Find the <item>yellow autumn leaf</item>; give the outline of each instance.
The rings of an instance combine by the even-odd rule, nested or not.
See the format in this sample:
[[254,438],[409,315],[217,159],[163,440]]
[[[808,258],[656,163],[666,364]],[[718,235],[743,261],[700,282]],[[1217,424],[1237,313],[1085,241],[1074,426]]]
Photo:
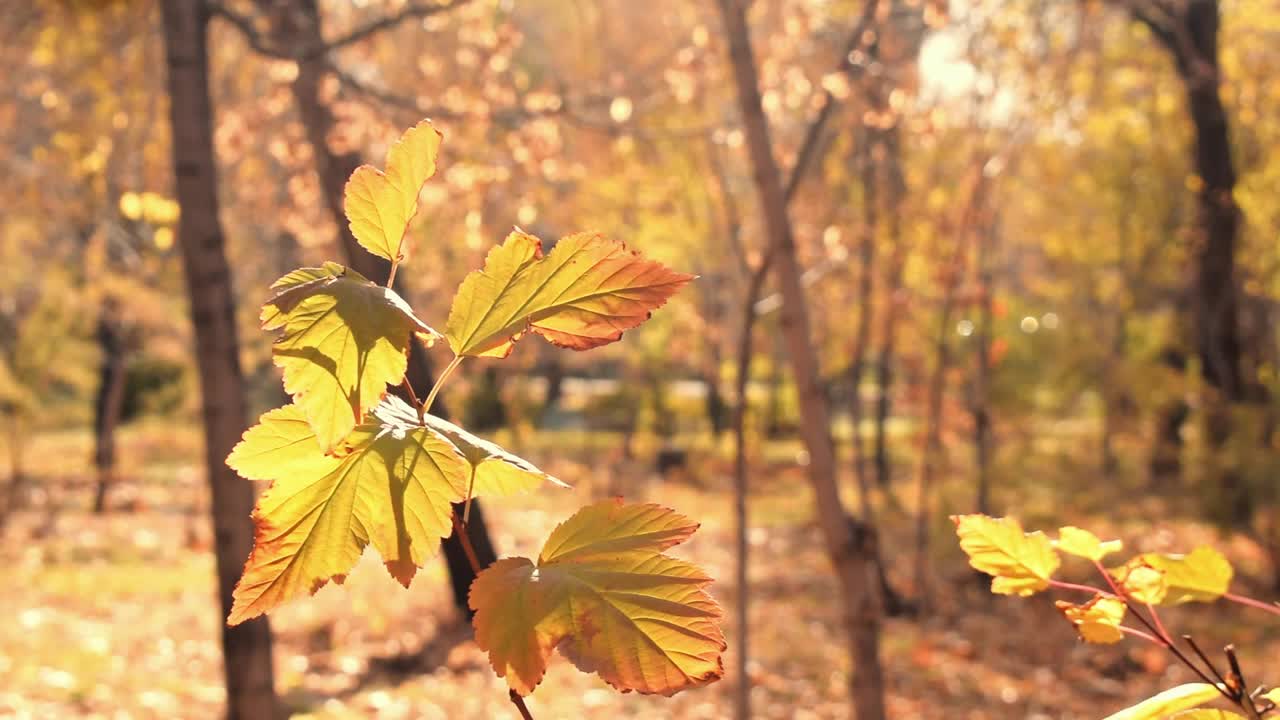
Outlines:
[[352,175],[345,188],[345,210],[351,231],[358,242],[371,253],[396,262],[406,258],[404,235],[418,208],[418,197],[423,185],[435,172],[437,154],[443,135],[425,120],[407,130],[387,153],[385,174],[370,165],[361,165]]
[[1093,533],[1087,530],[1073,526],[1066,526],[1059,529],[1059,538],[1054,544],[1057,549],[1068,554],[1088,559],[1096,562],[1108,555],[1121,550],[1123,546],[1121,540],[1102,541]]
[[1075,627],[1081,638],[1087,642],[1101,644],[1112,644],[1118,642],[1124,637],[1119,627],[1127,610],[1125,603],[1119,599],[1098,594],[1082,606],[1059,600],[1054,604]]
[[956,526],[961,548],[969,556],[971,567],[993,576],[992,592],[999,594],[1030,595],[1049,587],[1049,580],[1060,565],[1060,559],[1047,536],[1040,532],[1025,533],[1018,521],[1012,518],[992,518],[984,515],[972,514],[951,517]]
[[1234,573],[1232,566],[1222,553],[1210,546],[1199,546],[1187,555],[1175,555],[1148,553],[1139,556],[1142,560],[1164,573],[1169,590],[1161,602],[1165,605],[1176,605],[1188,602],[1213,602],[1227,592]]
[[1166,597],[1169,587],[1167,576],[1165,572],[1149,564],[1142,555],[1132,559],[1125,565],[1110,571],[1126,595],[1136,602],[1153,605],[1160,604]]
[[517,229],[487,254],[484,268],[466,276],[452,304],[445,333],[456,356],[506,357],[522,334],[532,330],[557,346],[583,351],[618,340],[624,331],[636,327],[694,276],[674,271],[628,250],[624,244],[589,232],[562,238],[544,258],[540,240]]
[[246,431],[227,459],[227,464],[241,476],[250,480],[265,481],[288,476],[319,476],[327,473],[340,464],[341,459],[321,453],[315,435],[299,405],[291,404],[269,411],[260,417],[259,423]]
[[381,422],[358,425],[335,455],[323,455],[296,405],[265,413],[258,425],[248,430],[227,459],[228,465],[247,478],[273,481],[254,507],[255,544],[236,589],[228,624],[234,625],[260,615],[296,597],[313,593],[332,579],[341,582],[369,543],[378,551],[390,573],[405,586],[452,529],[451,504],[462,500],[470,471],[467,462],[449,441],[430,429]]
[[[491,442],[483,439],[442,418],[428,414],[421,420],[425,425],[448,439],[470,464],[471,472],[467,497],[513,495],[533,489],[547,483],[560,487],[570,487],[565,483],[541,470],[531,463]],[[410,425],[419,424],[416,410],[395,395],[388,395],[374,411],[379,418]]]
[[1103,720],[1162,720],[1179,712],[1196,708],[1221,696],[1217,688],[1213,685],[1206,683],[1187,683],[1162,692],[1135,705],[1108,716]]
[[263,328],[283,330],[272,349],[273,360],[284,372],[284,387],[304,412],[323,451],[330,452],[365,417],[365,413],[383,398],[388,384],[399,382],[405,373],[410,335],[433,337],[438,334],[415,316],[407,304],[391,289],[373,284],[355,271],[334,263],[326,263],[322,268],[301,268],[281,278],[272,286],[278,293],[264,305],[261,315]]
[[698,524],[666,508],[654,504],[625,505],[618,499],[586,506],[555,529],[547,539],[536,565],[527,558],[503,558],[480,574],[471,587],[470,604],[475,612],[476,643],[488,653],[493,670],[521,695],[529,695],[543,678],[551,652],[557,649],[585,672],[595,672],[616,689],[668,695],[720,679],[723,673],[722,654],[726,646],[718,621],[723,613],[704,588],[712,579],[692,564],[661,554],[662,550],[688,539]]

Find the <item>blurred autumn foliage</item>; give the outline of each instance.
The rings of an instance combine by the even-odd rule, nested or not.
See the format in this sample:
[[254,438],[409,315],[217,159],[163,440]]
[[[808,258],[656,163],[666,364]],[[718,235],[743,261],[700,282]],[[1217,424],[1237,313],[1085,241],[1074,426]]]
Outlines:
[[[361,162],[379,163],[402,131],[428,117],[447,139],[408,229],[413,255],[394,283],[421,317],[447,318],[453,290],[515,226],[546,240],[594,229],[699,278],[626,339],[582,356],[526,341],[502,365],[478,358],[456,374],[440,404],[578,489],[575,495],[486,501],[489,550],[534,558],[553,524],[592,497],[660,502],[703,524],[682,553],[718,580],[708,591],[726,608],[726,681],[667,700],[600,694],[601,682],[552,668],[530,706],[536,716],[1096,718],[1193,677],[1163,654],[1127,643],[1086,648],[1050,604],[993,599],[965,567],[949,514],[1017,515],[1028,527],[1085,526],[1142,554],[1213,545],[1231,561],[1239,588],[1266,600],[1280,587],[1280,340],[1275,331],[1280,290],[1280,7],[1272,0],[755,0],[41,0],[0,4],[0,531],[0,561],[14,573],[0,597],[13,619],[0,628],[0,717],[215,717],[228,706],[219,605],[214,555],[232,525],[252,539],[246,511],[209,522],[228,483],[206,460],[209,399],[229,401],[231,437],[284,398],[258,314],[273,279],[334,258],[379,281],[387,275],[343,218],[342,187]],[[273,614],[264,689],[281,716],[490,718],[513,712],[464,623],[468,571],[451,557],[400,593],[366,556],[347,583]],[[175,142],[174,68],[198,47],[172,34],[179,16],[206,45],[212,214],[227,272],[183,270],[199,208],[179,199],[190,143]],[[1218,605],[1168,616],[1218,645],[1234,640],[1247,669],[1280,651],[1268,621]],[[235,332],[225,369],[240,387],[208,387],[196,336],[209,328],[198,287],[225,288]],[[411,378],[444,368],[448,351],[416,349],[407,359]]]

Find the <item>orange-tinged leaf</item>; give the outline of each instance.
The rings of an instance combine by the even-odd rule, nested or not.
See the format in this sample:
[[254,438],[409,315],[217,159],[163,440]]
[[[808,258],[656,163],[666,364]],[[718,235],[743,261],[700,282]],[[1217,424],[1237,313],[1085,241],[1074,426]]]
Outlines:
[[581,351],[619,340],[623,332],[642,323],[675,292],[693,278],[629,251],[624,244],[589,232],[562,238],[544,258],[539,239],[517,229],[487,254],[484,268],[466,276],[453,302],[445,333],[456,356],[506,357],[517,340],[528,330],[541,335],[555,345]]
[[289,406],[264,414],[259,425],[249,430],[227,460],[234,468],[257,479],[272,480],[271,486],[260,496],[252,516],[256,524],[255,545],[234,593],[234,605],[227,623],[234,625],[266,612],[295,597],[314,592],[332,579],[341,581],[370,543],[378,551],[391,574],[405,586],[451,530],[451,504],[463,498],[469,473],[467,462],[448,440],[428,428],[414,428],[386,422],[360,424],[346,439],[338,456],[322,454],[313,436],[306,437],[297,407]]
[[1105,720],[1162,720],[1179,712],[1196,708],[1221,696],[1216,687],[1207,683],[1187,683],[1162,692],[1135,705],[1108,716]]
[[528,695],[543,678],[550,654],[557,648],[584,672],[595,672],[618,690],[669,695],[719,679],[723,673],[722,653],[726,646],[718,621],[723,613],[704,589],[712,580],[694,565],[662,554],[662,550],[686,540],[698,526],[683,515],[653,504],[625,505],[618,501],[606,501],[585,507],[552,531],[535,564],[526,558],[503,558],[480,574],[471,587],[470,603],[475,612],[476,642],[488,653],[492,667],[518,693]]
[[396,262],[405,259],[404,233],[418,209],[418,197],[423,185],[435,172],[437,154],[443,135],[425,120],[405,132],[398,142],[387,153],[385,174],[370,165],[361,165],[352,175],[345,188],[345,209],[351,231],[358,242],[371,253]]
[[1125,603],[1119,599],[1098,594],[1082,606],[1059,600],[1054,604],[1075,627],[1081,638],[1087,642],[1101,644],[1112,644],[1120,641],[1124,637],[1119,627],[1127,610]]
[[1187,555],[1170,555],[1154,553],[1147,553],[1140,556],[1142,560],[1164,573],[1169,590],[1161,602],[1165,605],[1176,605],[1188,602],[1213,602],[1226,593],[1234,574],[1231,564],[1221,552],[1209,546],[1199,546]]
[[297,269],[272,285],[278,293],[264,305],[261,316],[263,328],[283,330],[272,349],[274,362],[284,370],[284,387],[303,411],[323,451],[330,452],[365,417],[365,413],[385,395],[387,385],[401,381],[407,365],[407,352],[411,334],[434,336],[436,332],[416,318],[407,304],[391,289],[373,284],[354,271],[333,262],[322,267]]
[[969,556],[971,567],[993,576],[992,592],[999,594],[1031,595],[1048,587],[1050,579],[1061,563],[1049,538],[1040,532],[1026,533],[1014,518],[992,518],[981,514],[951,516],[956,525],[961,548]]
[[1087,530],[1073,526],[1066,526],[1059,529],[1059,538],[1054,544],[1059,551],[1094,561],[1099,561],[1106,556],[1122,549],[1123,545],[1120,540],[1102,541],[1094,534]]

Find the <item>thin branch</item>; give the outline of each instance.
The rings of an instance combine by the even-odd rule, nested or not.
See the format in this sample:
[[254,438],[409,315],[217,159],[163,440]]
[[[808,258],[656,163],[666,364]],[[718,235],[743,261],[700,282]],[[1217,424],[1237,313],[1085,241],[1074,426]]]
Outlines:
[[1222,596],[1230,601],[1249,607],[1270,613],[1280,615],[1280,607],[1244,596],[1231,593],[1226,593]]
[[224,19],[239,29],[248,43],[256,52],[273,58],[298,61],[311,60],[359,42],[381,31],[391,29],[411,19],[420,19],[457,9],[473,0],[453,0],[447,3],[430,5],[411,4],[395,13],[364,24],[330,41],[294,49],[286,49],[269,44],[256,29],[252,18],[233,11],[222,3],[210,0],[207,5],[210,15]]
[[1223,686],[1227,685],[1226,680],[1214,664],[1200,648],[1191,636],[1184,634],[1182,638],[1208,668],[1214,676]]
[[1260,716],[1257,709],[1247,688],[1247,683],[1244,677],[1236,654],[1234,645],[1229,644],[1224,649],[1230,668],[1229,680],[1233,680],[1237,687],[1233,689],[1239,694],[1237,702],[1242,709],[1246,711],[1247,717],[1251,720],[1258,720]]

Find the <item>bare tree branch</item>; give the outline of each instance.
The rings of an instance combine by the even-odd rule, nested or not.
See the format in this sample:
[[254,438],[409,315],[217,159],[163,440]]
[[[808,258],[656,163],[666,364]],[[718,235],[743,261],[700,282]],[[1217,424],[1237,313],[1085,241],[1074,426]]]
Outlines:
[[207,6],[211,16],[222,18],[237,28],[251,47],[260,54],[278,59],[299,61],[313,59],[361,41],[381,31],[393,28],[411,19],[421,19],[456,9],[473,1],[471,0],[454,0],[440,4],[410,4],[398,12],[367,23],[330,41],[300,48],[281,48],[268,43],[256,28],[252,18],[236,12],[217,0],[208,0]]

